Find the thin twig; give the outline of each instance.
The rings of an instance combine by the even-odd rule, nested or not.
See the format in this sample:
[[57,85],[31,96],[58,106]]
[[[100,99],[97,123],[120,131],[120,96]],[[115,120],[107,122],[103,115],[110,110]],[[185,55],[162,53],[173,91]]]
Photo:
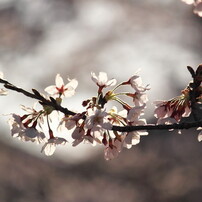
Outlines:
[[68,109],[63,107],[55,102],[49,100],[45,98],[41,95],[40,94],[38,95],[31,93],[21,88],[17,87],[14,85],[3,79],[0,79],[0,83],[3,83],[5,88],[15,91],[19,93],[21,93],[28,97],[35,99],[40,101],[40,104],[45,105],[51,106],[56,110],[60,111],[66,115],[74,115],[77,114],[73,112],[68,110]]

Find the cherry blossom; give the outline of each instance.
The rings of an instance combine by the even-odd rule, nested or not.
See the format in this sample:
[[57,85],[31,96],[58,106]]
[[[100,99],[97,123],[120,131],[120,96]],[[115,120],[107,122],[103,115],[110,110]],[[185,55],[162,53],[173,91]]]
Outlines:
[[121,152],[123,143],[121,139],[113,139],[109,140],[109,141],[104,150],[104,158],[107,160],[111,160],[117,157],[120,152]]
[[143,86],[142,78],[138,75],[138,74],[140,70],[139,70],[131,77],[130,78],[128,81],[122,83],[122,85],[131,85],[131,86],[135,91],[139,93],[141,92],[145,92],[145,91],[150,89],[151,88],[147,85],[148,86]]
[[186,89],[182,91],[182,95],[176,97],[168,101],[157,101],[153,103],[156,104],[156,108],[154,112],[154,116],[160,120],[164,118],[168,118],[169,117],[174,119],[178,122],[180,121],[182,117],[186,117],[190,115],[191,111],[191,107],[190,109],[191,104],[189,95],[189,91],[190,90]]
[[124,110],[118,112],[118,110],[116,106],[113,106],[109,112],[109,116],[110,115],[108,118],[110,122],[114,125],[120,125],[120,126],[124,123],[125,123],[127,115],[127,110],[124,109]]
[[[31,93],[15,86],[7,81],[0,79],[0,83],[9,89],[22,93],[27,96],[38,100],[41,108],[40,110],[36,110],[36,105],[33,107],[26,107],[22,104],[21,108],[26,112],[23,116],[13,114],[8,122],[10,126],[12,136],[18,138],[23,141],[29,141],[39,143],[44,143],[41,150],[48,156],[52,155],[55,151],[57,146],[67,144],[67,139],[54,136],[55,130],[60,129],[56,132],[64,133],[72,137],[72,146],[76,146],[82,143],[89,143],[93,146],[100,144],[104,147],[104,158],[107,160],[115,159],[124,148],[128,149],[140,143],[141,137],[148,135],[147,128],[153,129],[157,127],[161,128],[160,124],[175,126],[180,126],[175,129],[181,129],[180,121],[182,117],[189,117],[192,109],[193,115],[196,110],[200,111],[202,100],[201,71],[202,65],[199,65],[196,72],[190,67],[188,67],[193,79],[186,88],[182,91],[181,95],[166,101],[155,101],[156,108],[154,114],[157,119],[157,125],[147,125],[146,119],[142,118],[144,114],[148,100],[147,94],[148,86],[144,86],[141,78],[137,72],[125,82],[121,82],[112,89],[107,91],[104,95],[103,88],[113,86],[117,83],[115,79],[108,80],[107,74],[101,71],[98,76],[91,72],[91,77],[98,87],[98,91],[97,95],[82,101],[83,111],[79,113],[71,111],[61,105],[62,98],[72,96],[75,92],[78,83],[76,79],[71,80],[65,85],[62,77],[58,74],[56,75],[55,84],[46,88],[45,91],[57,99],[47,98],[34,89]],[[127,84],[133,92],[121,92],[121,88]],[[118,105],[120,109],[115,106],[107,105],[111,101]],[[202,131],[198,136],[198,140],[202,142]],[[141,130],[136,130],[135,126],[140,126]],[[49,137],[45,137],[48,129]],[[169,130],[174,128],[169,126]],[[127,98],[126,102],[123,98]],[[196,113],[194,118],[197,118]],[[192,107],[194,103],[195,108]],[[130,101],[128,105],[128,100]]]
[[107,87],[116,85],[116,80],[114,79],[108,80],[108,77],[106,73],[104,72],[99,72],[98,76],[95,76],[97,75],[93,72],[91,72],[91,78],[97,85],[98,87],[99,85],[99,91],[103,90],[102,89]]
[[[128,112],[127,119],[127,124],[132,126],[141,125],[146,125],[147,123],[145,119],[140,119],[140,116],[144,114],[144,110],[146,105],[145,104],[141,106],[137,106],[133,108]],[[144,135],[148,135],[148,132],[144,131],[132,131],[127,133],[124,142],[124,147],[128,148],[129,149],[134,145],[138,144],[140,141],[140,136]]]
[[109,122],[107,118],[108,114],[105,110],[98,109],[94,108],[91,108],[87,110],[87,117],[85,121],[85,125],[87,129],[89,129],[93,130],[93,128],[99,126],[105,129],[111,129],[112,127],[112,126]]
[[[134,131],[127,133],[127,134],[124,140],[124,147],[128,148],[129,149],[134,145],[138,144],[140,141],[140,136],[144,136],[149,134],[148,133],[147,131]],[[136,126],[137,125],[146,125],[146,120],[144,119],[139,119],[129,124],[130,125]]]
[[55,80],[56,85],[52,85],[46,88],[45,89],[46,92],[55,97],[70,97],[74,95],[75,93],[75,89],[76,89],[78,85],[78,81],[75,79],[71,79],[73,80],[68,79],[69,81],[70,82],[65,85],[64,86],[64,82],[61,76],[59,75],[61,74],[57,74]]
[[76,127],[74,131],[72,133],[72,138],[75,140],[72,142],[72,146],[76,146],[85,140],[85,134],[86,132],[82,126],[80,127]]
[[38,144],[43,142],[47,139],[46,138],[44,133],[37,130],[34,126],[30,127],[26,127],[24,123],[23,125],[22,119],[19,115],[13,114],[11,118],[10,118],[8,122],[10,126],[11,130],[11,135],[14,137],[16,137],[23,141],[29,141],[38,143]]
[[144,115],[144,110],[146,106],[145,104],[141,106],[136,106],[130,109],[127,116],[127,120],[131,122],[137,121],[141,115]]
[[89,108],[87,112],[87,117],[85,121],[85,127],[90,130],[90,133],[94,138],[97,142],[101,143],[103,136],[103,134],[105,130],[106,129],[110,130],[112,127],[111,123],[109,122],[107,118],[108,114],[105,110],[102,110],[94,108],[93,109]]
[[68,130],[70,130],[77,126],[77,124],[78,124],[81,119],[82,121],[83,114],[78,113],[73,116],[71,115],[63,117],[59,124],[59,127],[63,125],[63,127],[64,127]]
[[193,12],[199,16],[200,17],[202,17],[202,0],[181,0],[187,4],[191,5],[192,3],[194,7],[194,8]]
[[55,152],[57,144],[58,145],[65,145],[67,142],[68,141],[63,138],[58,137],[54,137],[52,139],[51,137],[48,141],[48,142],[45,143],[41,150],[41,152],[44,152],[45,154],[45,155],[49,156],[53,155],[54,151]]
[[198,2],[200,3],[196,3],[195,7],[193,12],[199,16],[200,17],[202,17],[202,2]]
[[135,92],[137,93],[131,94],[131,97],[133,97],[133,101],[135,106],[140,106],[148,102],[148,97],[146,93],[139,92]]

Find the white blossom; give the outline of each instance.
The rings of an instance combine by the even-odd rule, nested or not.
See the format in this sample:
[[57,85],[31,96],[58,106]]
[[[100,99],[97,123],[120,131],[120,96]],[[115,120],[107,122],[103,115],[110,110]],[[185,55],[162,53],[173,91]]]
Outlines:
[[200,17],[202,17],[202,2],[198,2],[200,3],[196,3],[195,7],[193,12],[199,16]]
[[75,89],[76,89],[78,85],[78,81],[75,79],[71,79],[73,80],[68,79],[69,81],[70,82],[65,85],[64,86],[64,82],[61,76],[59,75],[61,74],[57,74],[55,80],[56,85],[52,85],[47,87],[46,89],[45,87],[45,91],[51,95],[57,97],[57,96],[66,97],[70,97],[74,95],[75,93]]
[[11,130],[11,135],[14,137],[16,137],[23,141],[27,141],[36,142],[38,145],[46,140],[45,134],[44,133],[39,131],[34,127],[25,127],[21,120],[21,117],[15,114],[13,114],[11,118],[10,118],[8,122],[10,126]]
[[54,151],[55,152],[57,144],[58,145],[65,145],[67,141],[68,140],[66,140],[63,138],[57,137],[53,137],[55,138],[51,138],[48,140],[49,141],[45,143],[41,150],[41,152],[44,152],[45,154],[45,155],[49,156],[53,155]]
[[104,158],[107,160],[111,160],[117,157],[120,152],[121,152],[123,144],[123,141],[120,139],[112,139],[106,146],[104,150]]
[[146,106],[144,103],[142,106],[136,106],[130,109],[127,116],[127,120],[131,122],[137,121],[138,120],[140,116],[144,114],[144,110]]
[[91,72],[91,77],[92,79],[99,87],[104,88],[109,86],[113,86],[116,85],[116,80],[114,79],[108,80],[107,74],[104,72],[99,72],[99,75],[97,76],[96,77],[95,73]]
[[95,130],[95,128],[99,127],[105,129],[111,129],[112,127],[112,126],[108,120],[107,118],[108,114],[105,110],[98,109],[94,108],[91,108],[87,110],[87,117],[85,121],[85,125],[87,129]]
[[142,82],[142,78],[138,75],[139,69],[129,80],[127,83],[129,83],[133,89],[137,92],[145,92],[145,91],[150,89],[151,88],[147,85],[148,86],[143,86]]

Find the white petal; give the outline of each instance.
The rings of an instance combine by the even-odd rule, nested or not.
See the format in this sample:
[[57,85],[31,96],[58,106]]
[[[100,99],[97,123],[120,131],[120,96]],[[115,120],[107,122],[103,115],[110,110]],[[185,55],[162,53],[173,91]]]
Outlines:
[[116,85],[117,82],[116,79],[113,79],[109,80],[106,84],[106,86],[112,86]]
[[65,84],[64,83],[62,78],[59,73],[58,75],[57,73],[55,80],[56,86],[60,88],[61,87]]
[[46,88],[44,90],[51,95],[53,95],[57,93],[58,92],[55,85],[50,85],[52,86],[49,86]]
[[78,81],[75,79],[69,80],[70,82],[64,86],[66,87],[64,88],[67,88],[71,86],[73,88],[71,89],[76,89],[78,85]]
[[107,76],[108,75],[104,72],[99,72],[98,78],[98,82],[99,86],[104,86],[106,83],[108,79]]
[[3,72],[0,72],[0,79],[3,79],[4,75]]
[[[75,94],[75,90],[73,89],[71,90],[67,91],[69,90],[64,91],[64,96],[66,97],[70,97],[74,95]],[[71,87],[70,86],[70,88],[71,88]]]
[[140,136],[136,134],[133,134],[132,137],[132,145],[135,145],[139,143],[140,141]]
[[91,72],[91,78],[97,85],[98,79],[94,72]]
[[0,95],[7,95],[8,93],[8,91],[2,88],[0,90]]
[[43,152],[44,150],[45,155],[50,156],[55,152],[56,147],[54,143],[50,143],[48,142],[47,144],[46,142],[42,148],[41,152]]
[[201,2],[197,4],[196,5],[196,6],[194,10],[194,13],[201,17],[202,17],[202,2]]
[[198,141],[201,142],[202,140],[202,131],[201,131],[198,136]]

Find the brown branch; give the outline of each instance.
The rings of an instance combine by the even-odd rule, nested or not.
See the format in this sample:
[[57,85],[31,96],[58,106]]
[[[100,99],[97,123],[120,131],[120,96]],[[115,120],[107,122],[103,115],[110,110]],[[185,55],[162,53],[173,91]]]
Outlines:
[[153,124],[142,125],[132,126],[114,126],[113,125],[112,130],[122,132],[129,132],[141,130],[163,130],[180,129],[188,129],[197,127],[201,127],[202,125],[202,121],[197,121],[199,122],[194,122],[180,123],[176,123],[167,125],[163,124],[159,125]]
[[41,103],[39,104],[51,106],[56,110],[60,111],[66,115],[74,115],[77,114],[73,112],[68,110],[69,109],[65,108],[58,104],[57,103],[53,98],[49,98],[52,100],[49,100],[45,98],[37,91],[33,89],[33,92],[35,93],[31,93],[25,90],[14,85],[3,79],[0,79],[0,83],[3,83],[5,88],[9,89],[10,90],[17,91],[15,92],[21,93],[28,97],[38,100]]
[[201,83],[202,66],[202,65],[199,65],[195,73],[195,71],[194,71],[192,67],[188,66],[187,67],[187,68],[192,76],[193,80],[189,85],[190,93],[189,92],[191,105],[190,107],[191,107],[193,117],[196,122],[200,120],[199,111],[198,113],[197,97],[199,97],[199,93],[198,95],[197,90]]

